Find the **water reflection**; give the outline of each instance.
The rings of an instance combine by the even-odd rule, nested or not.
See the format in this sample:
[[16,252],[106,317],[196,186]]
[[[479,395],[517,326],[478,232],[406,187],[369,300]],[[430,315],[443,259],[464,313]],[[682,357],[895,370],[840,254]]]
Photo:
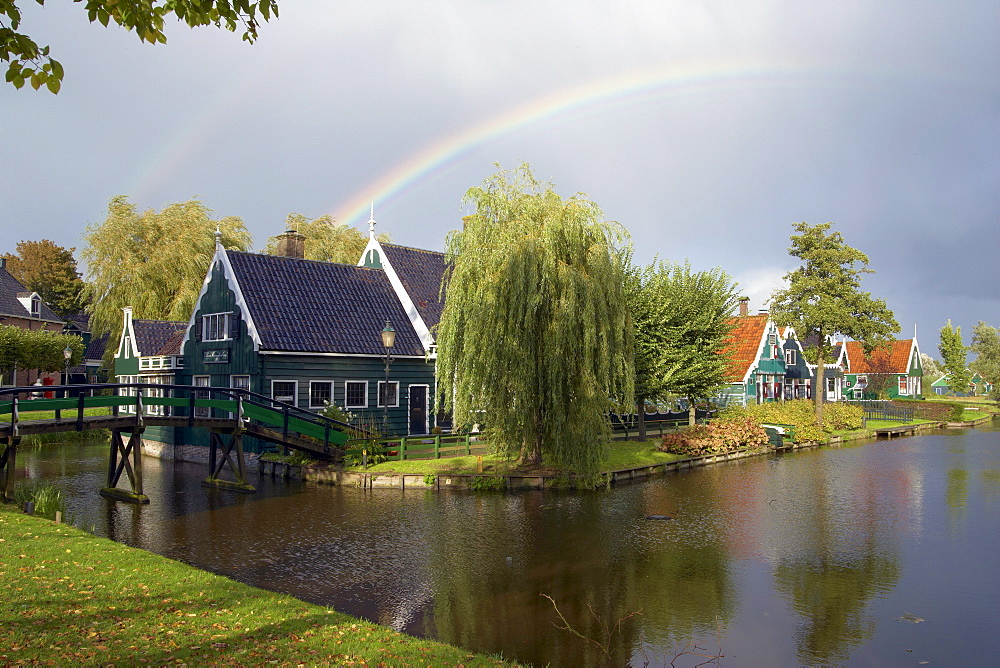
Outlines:
[[[1000,461],[995,432],[978,430],[757,459],[673,475],[596,494],[533,492],[511,495],[341,488],[260,477],[256,496],[202,487],[203,467],[144,460],[148,507],[116,503],[96,495],[104,476],[106,448],[71,446],[29,452],[18,460],[28,476],[52,478],[69,491],[78,523],[119,540],[244,581],[375,620],[403,631],[543,665],[668,664],[691,641],[740,665],[839,664],[859,661],[892,664],[923,658],[967,665],[1000,652],[1000,641],[987,628],[1000,578],[985,556],[995,553],[1000,526]],[[572,628],[606,646],[611,660],[592,644],[556,627],[560,619],[542,594],[550,595]],[[895,621],[907,610],[928,618],[915,637],[914,626]],[[705,659],[686,655],[674,665],[693,665]],[[672,520],[650,521],[648,515],[667,515]],[[941,559],[961,568],[941,569]]]

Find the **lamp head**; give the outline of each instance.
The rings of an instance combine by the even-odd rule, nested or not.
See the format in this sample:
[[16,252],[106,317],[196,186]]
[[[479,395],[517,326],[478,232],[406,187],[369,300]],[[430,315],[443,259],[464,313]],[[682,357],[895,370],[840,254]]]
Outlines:
[[392,348],[394,345],[396,333],[387,319],[385,328],[381,332],[381,337],[383,345],[387,350]]

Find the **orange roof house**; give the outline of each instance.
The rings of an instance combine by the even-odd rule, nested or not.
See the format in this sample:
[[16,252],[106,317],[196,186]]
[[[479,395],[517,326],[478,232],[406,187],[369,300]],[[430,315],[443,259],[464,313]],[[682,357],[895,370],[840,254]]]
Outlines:
[[782,333],[766,313],[747,315],[741,304],[742,315],[729,319],[732,329],[722,351],[729,356],[729,362],[725,378],[728,384],[718,398],[721,404],[771,401],[810,396],[811,372],[802,356],[802,350],[793,330],[787,327]]
[[724,350],[729,354],[730,360],[726,374],[726,380],[730,383],[738,383],[745,382],[754,369],[766,340],[765,334],[773,327],[768,315],[764,314],[734,317],[729,320],[732,330],[726,342]]
[[923,370],[917,341],[915,337],[911,339],[891,341],[888,346],[874,349],[871,353],[866,355],[863,342],[849,341],[845,343],[846,370],[845,375],[845,393],[856,399],[898,398],[919,397],[922,393],[922,380]]

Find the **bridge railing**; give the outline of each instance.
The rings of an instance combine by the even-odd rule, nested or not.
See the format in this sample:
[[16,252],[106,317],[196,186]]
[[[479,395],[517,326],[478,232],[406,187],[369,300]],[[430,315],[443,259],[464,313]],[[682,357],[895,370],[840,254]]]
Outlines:
[[330,446],[343,447],[353,429],[350,425],[274,399],[242,389],[164,384],[132,383],[105,383],[105,384],[45,386],[45,392],[56,398],[46,398],[36,386],[0,388],[0,425],[8,426],[8,434],[17,435],[23,412],[52,411],[56,420],[74,423],[74,429],[85,429],[85,417],[104,410],[109,415],[133,414],[137,416],[186,418],[189,425],[194,426],[196,421],[209,419],[251,422],[277,432],[285,439],[289,436],[308,437],[317,441],[324,451],[329,451]]

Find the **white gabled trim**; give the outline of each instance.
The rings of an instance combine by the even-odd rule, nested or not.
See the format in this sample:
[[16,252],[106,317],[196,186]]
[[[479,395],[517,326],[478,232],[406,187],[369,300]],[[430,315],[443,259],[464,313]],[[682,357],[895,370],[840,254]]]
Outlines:
[[215,254],[207,272],[190,318],[181,346],[182,351],[189,340],[192,329],[195,325],[196,316],[203,298],[211,281],[212,275],[216,264],[220,263],[228,286],[235,296],[236,305],[240,308],[242,319],[246,323],[248,334],[252,339],[255,353],[260,350],[261,340],[251,313],[234,272],[225,249],[217,241]]
[[419,338],[426,353],[430,353],[435,343],[433,338],[398,276],[391,264],[379,241],[371,230],[369,241],[356,266],[365,266],[365,259],[369,252],[373,250],[377,252],[383,268],[400,302],[410,321],[412,327]]
[[[916,355],[917,364],[921,371],[921,373],[923,372],[922,359],[921,361],[919,347],[917,341],[916,335],[915,333],[913,339],[912,337],[911,348],[909,358],[910,360],[914,359],[914,355]],[[910,366],[909,361],[908,361],[906,373],[909,374]]]
[[122,308],[124,321],[123,327],[115,357],[115,359],[122,359],[123,346],[128,342],[132,357],[139,358],[140,356],[135,339],[133,324],[133,310],[131,306]]

